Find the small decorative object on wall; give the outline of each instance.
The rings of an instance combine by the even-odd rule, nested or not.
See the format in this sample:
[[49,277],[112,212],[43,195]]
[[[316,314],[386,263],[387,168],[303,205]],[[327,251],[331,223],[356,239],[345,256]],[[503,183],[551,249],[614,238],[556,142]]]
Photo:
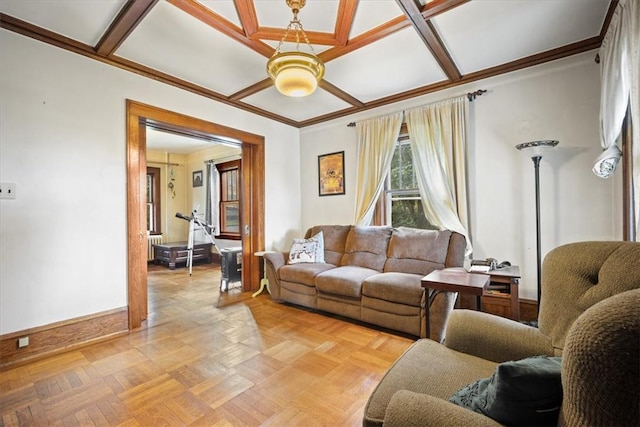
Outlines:
[[203,184],[203,171],[201,170],[197,171],[194,171],[193,174],[193,187],[201,187]]
[[345,195],[344,174],[344,151],[342,151],[318,156],[319,195],[319,196],[338,195]]

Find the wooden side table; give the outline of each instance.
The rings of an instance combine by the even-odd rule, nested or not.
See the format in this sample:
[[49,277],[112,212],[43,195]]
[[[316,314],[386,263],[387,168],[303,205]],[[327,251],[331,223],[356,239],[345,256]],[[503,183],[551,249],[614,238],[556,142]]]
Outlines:
[[[426,336],[430,339],[430,307],[436,295],[441,292],[446,291],[471,294],[476,296],[476,309],[481,311],[482,303],[482,296],[490,281],[490,276],[485,274],[468,273],[463,269],[444,269],[442,270],[436,270],[430,273],[421,280],[421,284],[428,296],[425,319],[426,319]],[[434,291],[429,295],[429,289]]]
[[490,281],[489,286],[485,292],[483,298],[484,307],[486,312],[498,315],[518,321],[520,320],[519,291],[520,271],[518,266],[512,266],[499,269],[491,270],[484,274],[490,275]]

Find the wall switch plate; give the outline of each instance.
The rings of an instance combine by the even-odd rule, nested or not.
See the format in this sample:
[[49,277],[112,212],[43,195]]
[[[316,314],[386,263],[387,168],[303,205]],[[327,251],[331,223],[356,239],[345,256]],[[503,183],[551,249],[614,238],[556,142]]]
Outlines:
[[22,337],[18,339],[18,348],[22,348],[28,346],[29,344],[29,338],[27,335],[26,337]]
[[0,183],[0,199],[15,199],[16,197],[16,184],[14,183]]

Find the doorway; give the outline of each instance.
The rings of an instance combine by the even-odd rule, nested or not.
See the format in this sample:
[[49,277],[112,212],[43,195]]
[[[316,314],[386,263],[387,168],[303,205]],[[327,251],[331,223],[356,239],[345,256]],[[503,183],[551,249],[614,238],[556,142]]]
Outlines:
[[262,274],[259,260],[253,254],[264,247],[264,137],[178,113],[133,101],[128,99],[126,103],[127,117],[127,215],[128,295],[129,329],[138,328],[147,317],[147,245],[146,230],[147,226],[146,209],[146,125],[160,126],[183,134],[201,138],[212,137],[225,137],[241,141],[243,165],[241,176],[241,202],[243,206],[240,222],[242,241],[242,291],[256,291]]

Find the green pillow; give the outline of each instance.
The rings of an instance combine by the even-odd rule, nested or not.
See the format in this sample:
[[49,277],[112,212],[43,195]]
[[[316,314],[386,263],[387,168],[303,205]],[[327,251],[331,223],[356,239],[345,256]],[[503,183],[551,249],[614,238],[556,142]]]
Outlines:
[[556,426],[562,399],[561,368],[561,357],[537,356],[517,361],[511,361],[499,364],[491,378],[482,379],[464,387],[458,391],[450,398],[451,402],[487,416],[502,424],[512,426]]

